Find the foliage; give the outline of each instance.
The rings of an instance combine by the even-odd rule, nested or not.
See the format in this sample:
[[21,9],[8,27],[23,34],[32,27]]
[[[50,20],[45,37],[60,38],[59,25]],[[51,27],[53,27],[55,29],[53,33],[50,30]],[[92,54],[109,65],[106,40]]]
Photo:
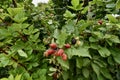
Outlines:
[[[0,3],[0,76],[1,80],[58,80],[56,79],[63,80],[116,80],[120,80],[120,41],[120,15],[119,17],[120,9],[120,0],[92,0],[88,2],[81,0],[67,0],[66,2],[63,0],[58,0],[52,1],[48,4],[40,4],[36,7],[28,0],[22,1],[12,0],[6,0]],[[50,49],[49,44],[54,43],[58,44],[56,50],[55,48],[55,53],[51,56],[44,56],[44,52]],[[62,60],[61,57],[53,55],[61,49],[63,49],[65,53],[68,57]],[[69,49],[64,48],[65,44],[70,44]],[[42,6],[46,6],[46,8],[40,7]],[[62,17],[58,17],[59,14]],[[2,74],[5,72],[5,75]],[[58,7],[60,10],[59,12]],[[12,2],[15,1],[15,3]],[[113,15],[118,15],[116,16]]]

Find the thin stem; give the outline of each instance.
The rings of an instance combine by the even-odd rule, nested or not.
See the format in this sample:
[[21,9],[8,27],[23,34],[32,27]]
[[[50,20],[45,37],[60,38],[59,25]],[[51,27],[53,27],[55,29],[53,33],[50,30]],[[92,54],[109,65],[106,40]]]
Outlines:
[[12,0],[12,2],[15,8],[17,7],[17,1],[16,0]]

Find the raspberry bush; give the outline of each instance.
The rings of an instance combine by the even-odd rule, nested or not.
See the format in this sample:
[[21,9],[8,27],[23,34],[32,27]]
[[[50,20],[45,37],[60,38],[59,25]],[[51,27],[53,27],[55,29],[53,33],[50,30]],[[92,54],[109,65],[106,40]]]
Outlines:
[[120,0],[52,0],[47,4],[40,4],[36,7],[32,4],[32,0],[1,0],[0,5],[0,80],[120,80],[120,14]]

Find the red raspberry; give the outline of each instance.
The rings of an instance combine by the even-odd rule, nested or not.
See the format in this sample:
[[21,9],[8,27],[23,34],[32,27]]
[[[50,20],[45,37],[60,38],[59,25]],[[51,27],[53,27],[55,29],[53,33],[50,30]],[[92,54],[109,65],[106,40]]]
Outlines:
[[63,49],[59,49],[57,53],[58,54],[61,56],[64,52],[64,50]]
[[61,56],[64,52],[64,50],[63,49],[59,49],[55,54],[55,56]]
[[55,52],[56,51],[52,49],[48,49],[47,51],[48,55],[54,54]]
[[72,46],[69,44],[65,44],[65,48],[70,48]]
[[50,46],[50,48],[55,49],[57,48],[57,44],[56,43],[52,43],[48,46]]
[[65,62],[67,60],[67,56],[64,52],[62,55],[62,58]]

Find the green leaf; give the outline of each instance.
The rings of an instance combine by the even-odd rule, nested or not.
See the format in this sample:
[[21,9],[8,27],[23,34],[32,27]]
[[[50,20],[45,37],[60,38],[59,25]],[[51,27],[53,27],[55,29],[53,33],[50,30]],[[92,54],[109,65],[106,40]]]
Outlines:
[[84,14],[88,11],[88,6],[87,6],[84,8],[83,9],[81,13]]
[[112,77],[109,72],[107,68],[101,68],[100,71],[104,77],[105,77],[110,80],[113,80]]
[[116,25],[120,30],[120,24],[116,24]]
[[8,8],[7,10],[10,15],[11,18],[16,22],[21,23],[23,22],[28,18],[26,17],[25,16],[24,8]]
[[0,54],[0,67],[4,67],[8,65],[9,65],[9,63],[10,61],[8,56],[4,54]]
[[32,31],[32,35],[33,34],[37,32],[39,32],[39,29],[35,29]]
[[68,80],[69,78],[69,72],[68,71],[64,71],[62,74],[64,80]]
[[106,80],[106,78],[103,78],[105,77],[100,74],[101,75],[97,76],[97,80]]
[[24,11],[24,8],[7,8],[7,10],[11,17],[12,17]]
[[70,18],[76,17],[74,16],[76,15],[72,13],[68,10],[66,10],[66,12],[64,14],[65,17]]
[[91,55],[89,53],[88,48],[83,47],[79,47],[77,51],[76,49],[76,54],[74,51],[75,55],[76,55],[84,57],[88,57],[91,58]]
[[111,35],[109,34],[105,34],[104,38],[107,39],[111,38]]
[[97,42],[98,40],[98,38],[91,36],[90,38],[89,36],[89,41],[92,42]]
[[88,58],[84,58],[83,61],[83,66],[85,67],[89,65],[90,63],[90,59]]
[[83,64],[83,59],[81,57],[77,57],[79,58],[76,58],[76,65],[78,68],[82,68]]
[[65,28],[67,33],[70,34],[74,32],[75,30],[75,22],[73,20],[69,20],[65,26],[64,28]]
[[110,50],[114,60],[116,61],[114,62],[118,62],[116,63],[120,64],[120,50],[116,48],[117,49],[113,48],[111,49]]
[[108,14],[107,17],[111,23],[112,21],[113,23],[118,22],[118,20],[110,14]]
[[33,31],[34,29],[34,26],[32,24],[28,29],[30,35]]
[[120,40],[118,36],[112,35],[111,34],[111,38],[108,39],[114,43],[120,43]]
[[23,15],[26,15],[22,12],[18,14],[13,18],[14,21],[20,23],[24,22],[24,21],[28,18]]
[[99,39],[102,39],[103,37],[103,33],[96,31],[94,31],[93,34],[94,35]]
[[22,50],[19,50],[17,51],[20,56],[23,57],[27,58],[28,57],[26,53],[21,49]]
[[7,78],[3,78],[1,79],[0,80],[10,80]]
[[110,65],[114,65],[115,63],[115,61],[111,55],[110,58],[109,56],[107,60]]
[[37,42],[37,40],[39,37],[40,32],[39,34],[39,32],[33,35],[30,35],[30,40],[36,42]]
[[[8,31],[15,32],[16,31],[21,32],[21,31],[24,27],[25,25],[17,23],[13,23],[8,29],[10,30]],[[27,25],[26,24],[26,26],[27,26]]]
[[93,23],[89,21],[88,22],[83,20],[80,20],[77,25],[80,32],[84,31],[84,29],[85,31],[87,27],[88,27]]
[[94,59],[94,63],[95,63],[101,67],[106,67],[107,65],[103,60],[99,59],[95,60]]
[[82,71],[83,74],[85,78],[89,78],[89,70],[87,68],[83,68]]
[[38,80],[46,80],[46,75],[47,69],[38,69],[37,71],[32,74],[33,79]]
[[93,70],[97,75],[98,78],[100,74],[100,68],[97,64],[93,63],[91,63],[91,65],[93,69]]
[[109,3],[111,4],[107,4],[106,7],[109,8],[114,8],[115,6],[115,4],[113,3]]
[[110,56],[111,53],[110,52],[106,47],[100,47],[100,49],[98,49],[99,54],[103,57],[107,57]]
[[69,69],[69,65],[68,61],[64,61],[59,57],[58,56],[57,60],[60,65],[61,63],[61,67],[62,65],[63,69],[67,70],[65,69]]
[[92,49],[99,49],[99,45],[95,43],[91,43],[90,46]]
[[71,58],[73,56],[86,57],[87,57],[91,58],[91,54],[90,56],[88,49],[89,48],[81,47],[77,49],[76,49],[72,47],[70,49],[66,51],[68,55],[68,58]]
[[60,48],[62,48],[65,43],[66,38],[67,40],[68,33],[67,35],[66,31],[62,30],[62,32],[58,35],[57,42],[58,43]]
[[1,40],[10,36],[11,36],[11,33],[6,29],[0,29],[0,40]]
[[16,75],[15,78],[15,80],[21,80],[21,76],[23,75]]
[[120,9],[120,0],[117,0],[116,4],[116,8],[119,9]]
[[66,54],[67,53],[69,59],[71,59],[74,54],[73,50],[74,52],[74,48],[72,46],[71,48],[66,50]]
[[14,76],[12,74],[8,77],[9,79],[10,80],[14,80]]
[[56,29],[54,31],[53,37],[57,39],[59,35],[59,31],[60,30]]
[[50,70],[49,71],[55,72],[56,70],[57,72],[57,69],[52,67],[48,69]]
[[12,51],[16,51],[22,49],[26,48],[25,47],[25,43],[23,41],[19,40],[17,42],[16,40],[15,46],[14,44],[11,48]]
[[78,8],[77,7],[79,4],[79,0],[72,0],[71,3],[74,8]]

